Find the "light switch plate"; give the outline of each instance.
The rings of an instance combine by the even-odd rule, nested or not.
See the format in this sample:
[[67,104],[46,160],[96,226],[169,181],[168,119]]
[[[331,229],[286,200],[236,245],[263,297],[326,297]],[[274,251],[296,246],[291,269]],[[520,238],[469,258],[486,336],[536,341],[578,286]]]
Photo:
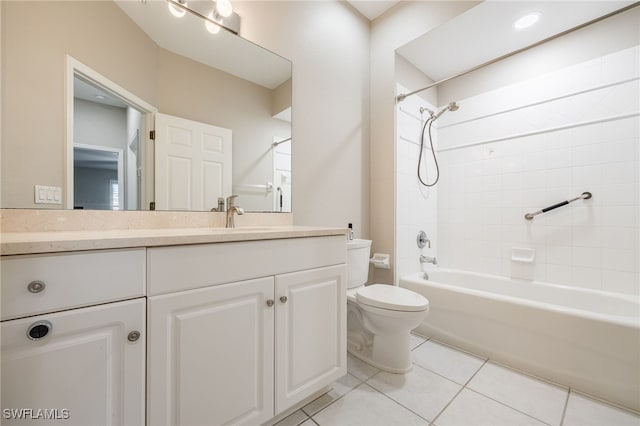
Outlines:
[[62,205],[62,194],[61,187],[48,186],[40,185],[35,185],[35,204],[53,204]]

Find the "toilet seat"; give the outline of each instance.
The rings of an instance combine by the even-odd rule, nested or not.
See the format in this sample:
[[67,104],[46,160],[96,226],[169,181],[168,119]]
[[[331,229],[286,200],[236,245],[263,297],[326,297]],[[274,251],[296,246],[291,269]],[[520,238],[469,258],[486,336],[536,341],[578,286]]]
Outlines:
[[391,285],[381,284],[374,284],[358,289],[355,296],[358,303],[382,309],[397,311],[412,312],[424,311],[428,309],[429,302],[426,298],[419,294],[407,289]]

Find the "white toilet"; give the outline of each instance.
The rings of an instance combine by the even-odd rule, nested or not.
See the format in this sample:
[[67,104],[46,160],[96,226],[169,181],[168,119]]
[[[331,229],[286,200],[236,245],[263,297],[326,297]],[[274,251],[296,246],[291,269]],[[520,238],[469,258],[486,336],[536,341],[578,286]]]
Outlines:
[[364,285],[368,278],[371,240],[355,239],[347,242],[347,253],[348,281],[347,297],[348,353],[382,370],[394,373],[404,373],[411,370],[412,365],[410,356],[409,339],[410,331],[419,325],[427,315],[429,303],[425,297],[407,289],[385,284]]

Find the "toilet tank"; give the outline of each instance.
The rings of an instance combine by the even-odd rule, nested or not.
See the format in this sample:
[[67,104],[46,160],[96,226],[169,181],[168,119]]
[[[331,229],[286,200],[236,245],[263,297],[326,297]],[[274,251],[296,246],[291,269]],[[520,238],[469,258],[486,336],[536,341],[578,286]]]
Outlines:
[[372,242],[371,240],[355,239],[347,242],[347,274],[348,278],[347,287],[352,288],[357,287],[366,283],[368,279],[370,250]]

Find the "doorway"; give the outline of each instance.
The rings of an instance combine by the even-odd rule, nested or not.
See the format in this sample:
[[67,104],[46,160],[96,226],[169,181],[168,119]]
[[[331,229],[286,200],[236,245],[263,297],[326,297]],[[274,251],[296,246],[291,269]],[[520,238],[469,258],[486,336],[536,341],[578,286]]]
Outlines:
[[138,210],[148,209],[153,197],[153,149],[148,130],[153,128],[153,120],[156,109],[110,80],[68,56],[67,61],[67,126],[66,207],[77,209]]

